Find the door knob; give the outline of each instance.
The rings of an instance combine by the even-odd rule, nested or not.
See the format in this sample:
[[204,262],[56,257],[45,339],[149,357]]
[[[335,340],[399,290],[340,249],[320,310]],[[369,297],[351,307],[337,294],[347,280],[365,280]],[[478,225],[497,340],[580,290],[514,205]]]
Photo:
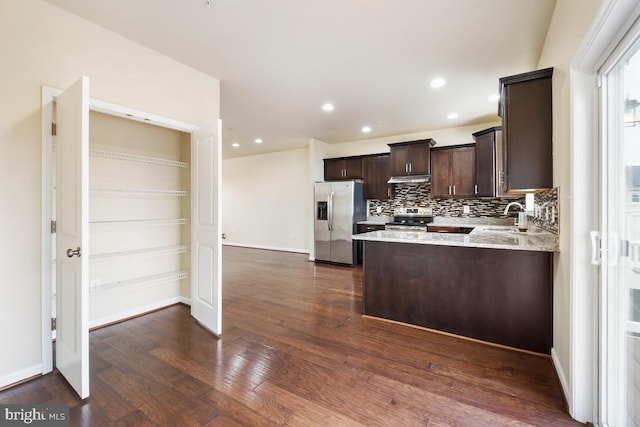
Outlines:
[[67,249],[66,253],[67,257],[72,258],[74,255],[80,257],[81,255],[81,249],[82,248],[78,247],[74,250],[70,248],[68,249]]

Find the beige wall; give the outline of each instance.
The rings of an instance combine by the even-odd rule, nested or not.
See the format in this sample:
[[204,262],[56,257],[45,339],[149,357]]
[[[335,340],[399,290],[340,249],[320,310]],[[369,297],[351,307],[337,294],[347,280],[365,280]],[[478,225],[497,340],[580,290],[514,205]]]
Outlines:
[[565,377],[565,387],[570,383],[571,363],[570,343],[572,338],[571,311],[571,286],[578,286],[570,282],[571,251],[576,249],[570,246],[572,198],[571,189],[571,132],[570,73],[571,62],[578,51],[602,3],[602,0],[557,0],[555,9],[541,56],[537,68],[554,67],[553,86],[553,152],[554,186],[559,187],[561,217],[560,230],[560,253],[554,258],[554,342],[553,349],[560,375]]
[[41,359],[41,293],[40,270],[41,220],[41,128],[40,120],[41,85],[65,88],[83,75],[91,77],[91,97],[197,125],[216,121],[219,116],[219,81],[185,66],[39,0],[3,0],[0,4],[0,52],[3,58],[0,70],[0,87],[3,97],[0,107],[0,204],[3,208],[0,214],[0,335],[3,339],[3,347],[13,350],[0,352],[0,386],[22,375],[37,373]]
[[307,231],[309,223],[313,195],[308,184],[308,149],[299,149],[223,160],[222,183],[222,203],[223,209],[222,232],[227,235],[222,244],[230,244],[281,250],[308,252],[310,244]]

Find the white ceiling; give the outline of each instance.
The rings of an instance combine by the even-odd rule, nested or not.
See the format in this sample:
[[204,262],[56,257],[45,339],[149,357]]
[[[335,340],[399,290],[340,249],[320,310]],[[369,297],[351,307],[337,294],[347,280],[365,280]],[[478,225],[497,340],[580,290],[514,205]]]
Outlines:
[[[307,146],[310,138],[335,143],[497,121],[497,102],[489,102],[487,98],[498,91],[498,77],[535,70],[556,0],[209,0],[175,0],[46,0],[51,3],[221,80],[221,116],[223,123],[223,157],[227,158]],[[432,89],[428,83],[439,75],[448,81],[441,89]],[[320,109],[325,102],[332,102],[336,109],[329,114]],[[373,131],[366,136],[360,130],[363,125],[370,125]],[[451,121],[446,116],[455,110],[460,117]],[[258,136],[265,141],[259,145],[253,142]],[[231,142],[239,142],[240,148],[231,148]]]

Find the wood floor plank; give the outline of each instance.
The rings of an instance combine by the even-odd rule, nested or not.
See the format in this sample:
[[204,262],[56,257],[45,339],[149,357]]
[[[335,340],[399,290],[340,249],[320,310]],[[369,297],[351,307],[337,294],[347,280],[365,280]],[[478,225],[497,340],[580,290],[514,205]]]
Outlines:
[[355,426],[363,426],[364,424],[359,423],[343,415],[332,411],[326,407],[311,400],[307,399],[267,382],[260,385],[258,391],[265,394],[274,400],[287,405],[293,410],[293,414],[286,424],[290,426]]
[[567,414],[551,359],[361,316],[362,298],[362,269],[310,263],[307,255],[234,247],[223,247],[223,334],[217,339],[194,321],[185,305],[178,305],[90,332],[91,396],[81,402],[57,371],[0,393],[0,403],[62,403],[70,405],[71,426],[304,426],[577,426]]
[[219,415],[218,410],[196,399],[191,399],[170,388],[157,384],[146,378],[136,374],[128,376],[115,367],[98,374],[98,377],[108,384],[117,392],[143,412],[148,418],[161,425],[201,426],[209,423]]

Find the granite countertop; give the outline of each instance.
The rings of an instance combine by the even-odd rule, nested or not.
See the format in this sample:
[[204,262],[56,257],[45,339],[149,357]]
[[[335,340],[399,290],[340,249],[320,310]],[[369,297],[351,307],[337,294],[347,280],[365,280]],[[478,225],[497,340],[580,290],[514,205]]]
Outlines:
[[[551,252],[559,252],[558,235],[534,227],[526,232],[518,232],[514,226],[496,225],[484,225],[476,225],[473,231],[469,234],[445,233],[437,233],[418,231],[405,231],[385,230],[375,231],[354,235],[353,239],[357,240],[435,245],[517,250]],[[471,225],[468,222],[464,223],[456,221],[455,226]]]
[[357,224],[370,225],[383,225],[389,222],[393,221],[393,217],[381,215],[379,216],[369,216],[366,220],[362,221],[358,221]]

